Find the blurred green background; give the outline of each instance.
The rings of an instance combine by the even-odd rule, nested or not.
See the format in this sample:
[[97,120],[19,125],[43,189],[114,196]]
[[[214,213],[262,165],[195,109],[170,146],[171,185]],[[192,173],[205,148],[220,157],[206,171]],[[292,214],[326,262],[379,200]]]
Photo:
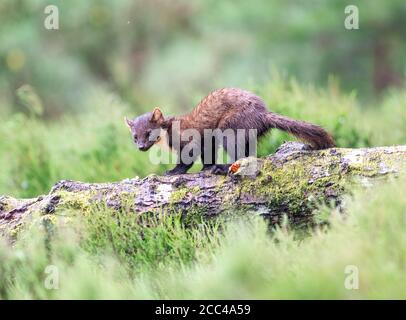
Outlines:
[[[136,151],[122,121],[124,115],[135,116],[159,105],[166,114],[178,114],[191,109],[206,94],[219,87],[238,86],[255,91],[265,99],[270,109],[291,116],[323,125],[334,134],[339,146],[350,147],[405,143],[404,78],[406,67],[406,7],[403,0],[393,0],[388,2],[360,0],[354,2],[359,8],[359,30],[348,30],[344,27],[346,0],[281,1],[255,0],[251,1],[155,0],[82,1],[2,0],[0,4],[0,166],[0,192],[17,196],[31,196],[45,192],[59,179],[77,179],[89,181],[116,180],[154,172],[161,173],[168,167],[151,165],[147,154]],[[278,132],[263,140],[259,150],[261,155],[273,152],[288,136]],[[59,30],[46,30],[44,8],[51,3],[59,8]]]

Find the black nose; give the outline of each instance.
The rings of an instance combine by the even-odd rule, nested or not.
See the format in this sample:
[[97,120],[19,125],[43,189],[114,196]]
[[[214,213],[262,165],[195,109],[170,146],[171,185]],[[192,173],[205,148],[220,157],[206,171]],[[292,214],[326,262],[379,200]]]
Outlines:
[[147,150],[147,147],[144,145],[140,146],[139,145],[139,150],[143,151]]

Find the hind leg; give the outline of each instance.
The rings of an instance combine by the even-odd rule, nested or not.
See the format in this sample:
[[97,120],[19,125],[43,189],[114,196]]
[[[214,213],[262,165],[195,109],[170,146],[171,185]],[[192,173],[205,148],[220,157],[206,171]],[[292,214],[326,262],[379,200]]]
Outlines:
[[221,164],[217,162],[217,153],[221,139],[217,136],[210,137],[210,143],[202,147],[201,160],[202,158],[203,166],[202,171],[210,170],[211,173],[216,174],[223,175],[228,173],[228,169],[231,164]]
[[187,146],[182,148],[180,152],[178,154],[178,162],[176,166],[172,169],[166,172],[165,175],[170,175],[183,174],[187,172],[193,165],[197,158],[200,154],[200,146],[199,144],[194,146],[189,146],[188,150],[183,149]]

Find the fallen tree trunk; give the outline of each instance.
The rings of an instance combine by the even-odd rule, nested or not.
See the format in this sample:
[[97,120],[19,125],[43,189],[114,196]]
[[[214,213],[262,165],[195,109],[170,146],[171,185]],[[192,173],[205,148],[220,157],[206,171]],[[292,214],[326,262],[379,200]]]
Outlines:
[[366,149],[348,149],[336,148],[318,151],[309,151],[304,144],[291,142],[281,146],[275,154],[261,159],[249,158],[242,159],[232,166],[233,173],[226,177],[213,175],[206,173],[186,174],[174,176],[160,176],[152,175],[142,179],[137,178],[111,183],[86,183],[71,181],[61,181],[54,186],[48,195],[32,199],[16,199],[0,195],[0,230],[13,230],[26,219],[36,214],[45,215],[52,215],[59,210],[66,208],[73,208],[86,211],[96,203],[102,203],[111,208],[119,210],[123,207],[138,213],[163,211],[172,212],[182,212],[187,215],[198,214],[208,218],[232,212],[240,212],[246,214],[260,214],[270,218],[271,222],[278,222],[285,213],[294,223],[308,220],[317,203],[334,201],[339,204],[343,194],[354,184],[368,186],[374,181],[389,175],[394,175],[406,169],[406,146],[370,148]]

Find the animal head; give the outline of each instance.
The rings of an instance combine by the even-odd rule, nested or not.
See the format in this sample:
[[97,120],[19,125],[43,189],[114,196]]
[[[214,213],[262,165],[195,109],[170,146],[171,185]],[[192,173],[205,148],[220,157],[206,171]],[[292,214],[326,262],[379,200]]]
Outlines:
[[160,140],[160,132],[165,120],[161,111],[157,106],[153,111],[139,116],[132,120],[125,118],[125,122],[131,133],[134,141],[140,151],[146,151],[151,148],[154,144]]

